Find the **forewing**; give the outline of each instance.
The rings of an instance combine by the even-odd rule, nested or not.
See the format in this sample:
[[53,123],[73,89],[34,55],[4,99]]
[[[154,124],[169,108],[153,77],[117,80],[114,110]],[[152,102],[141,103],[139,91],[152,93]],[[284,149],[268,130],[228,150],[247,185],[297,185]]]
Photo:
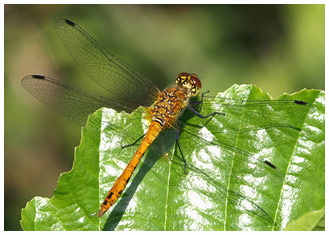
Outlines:
[[76,24],[66,19],[60,19],[54,24],[58,35],[71,57],[76,61],[92,80],[105,89],[110,93],[110,97],[121,102],[130,102],[133,106],[131,107],[136,108],[141,105],[146,106],[151,104],[158,90],[151,80],[145,78],[138,73],[130,66],[125,63],[108,52],[80,27]]

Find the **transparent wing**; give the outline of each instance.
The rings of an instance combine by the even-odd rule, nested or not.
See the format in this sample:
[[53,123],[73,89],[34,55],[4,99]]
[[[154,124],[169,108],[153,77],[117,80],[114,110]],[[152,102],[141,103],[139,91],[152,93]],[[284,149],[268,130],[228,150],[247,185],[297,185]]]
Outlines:
[[[182,119],[179,142],[189,170],[188,177],[184,178],[185,182],[181,184],[182,192],[187,193],[192,182],[203,182],[200,186],[200,192],[210,196],[218,201],[222,200],[224,205],[221,211],[227,211],[225,217],[230,219],[230,214],[242,214],[246,212],[254,215],[259,219],[264,219],[270,226],[273,221],[277,203],[276,199],[280,197],[280,193],[292,156],[298,155],[295,150],[298,140],[302,134],[304,121],[313,106],[303,101],[291,100],[255,100],[219,99],[206,100],[200,108],[200,112],[203,116],[215,112],[220,113],[203,120],[187,110],[183,114]],[[175,162],[181,166],[182,172],[184,168],[184,162],[176,158]],[[177,149],[177,157],[181,156]]]
[[236,155],[236,161],[242,162],[248,158],[253,160],[257,167],[263,167],[267,164],[266,160],[274,157],[276,149],[290,144],[294,144],[303,126],[306,115],[312,107],[312,105],[303,101],[290,99],[272,100],[242,100],[209,96],[204,98],[202,103],[193,107],[203,116],[211,115],[203,119],[196,116],[193,112],[186,110],[184,114],[185,118],[183,128],[183,133],[186,132],[187,137],[182,136],[182,138],[190,138],[197,145],[201,145],[205,149],[209,146],[217,146],[230,152],[231,155]]
[[151,80],[145,78],[138,73],[130,66],[125,63],[108,52],[81,28],[77,24],[65,19],[60,19],[56,21],[55,28],[59,37],[67,51],[72,57],[81,67],[91,79],[110,93],[110,98],[120,101],[126,102],[130,102],[132,107],[136,108],[141,105],[146,106],[150,105],[157,93],[158,89]]
[[[300,130],[306,111],[310,109],[311,105],[306,102],[299,100],[288,99],[272,100],[244,100],[216,97],[206,96],[201,104],[192,105],[195,109],[199,110],[202,115],[205,116],[215,112],[219,113],[221,115],[215,115],[215,120],[218,119],[217,122],[221,122],[221,124],[229,127],[238,131],[248,128],[252,128],[256,129],[262,128],[285,127]],[[239,122],[236,122],[238,118]]]
[[96,96],[92,94],[54,79],[47,77],[39,75],[30,75],[23,78],[21,82],[23,87],[30,93],[38,99],[46,104],[55,110],[63,114],[76,123],[81,126],[85,125],[89,114],[91,114],[101,107],[113,108],[119,111],[123,111],[130,112],[134,109],[128,104],[124,105],[124,102],[118,103],[100,96]]

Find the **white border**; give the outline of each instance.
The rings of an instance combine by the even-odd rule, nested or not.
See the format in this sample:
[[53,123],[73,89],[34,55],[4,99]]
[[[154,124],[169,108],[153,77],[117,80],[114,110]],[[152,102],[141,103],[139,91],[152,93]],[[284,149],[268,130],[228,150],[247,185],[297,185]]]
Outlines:
[[[1,198],[0,207],[1,215],[0,217],[3,218],[0,223],[0,231],[4,231],[4,20],[3,20],[0,25],[0,31],[2,32],[1,43],[0,41],[1,47],[1,52],[2,56],[1,57],[1,61],[0,72],[2,76],[1,77],[3,78],[0,87],[0,91],[1,97],[0,95],[1,103],[1,115],[0,119],[1,119],[0,129],[2,133],[1,132],[0,150],[1,148],[2,163],[0,169],[0,173],[1,189],[0,187],[1,194]],[[0,15],[1,19],[4,19],[4,4],[0,11]]]
[[[291,0],[263,1],[259,0],[247,1],[239,0],[225,1],[223,0],[219,1],[199,0],[185,1],[181,0],[177,1],[173,0],[161,1],[156,0],[152,1],[125,0],[117,1],[95,0],[92,1],[88,0],[63,0],[53,1],[37,0],[33,1],[21,0],[4,0],[0,12],[0,16],[2,20],[1,24],[0,29],[2,33],[1,42],[1,48],[2,58],[0,69],[1,74],[4,76],[4,5],[7,4],[161,4],[215,4],[282,4],[325,4],[325,0],[302,0],[304,1]],[[1,102],[1,121],[0,128],[2,132],[0,146],[1,151],[2,149],[2,164],[0,169],[1,189],[0,187],[1,197],[0,208],[1,214],[0,227],[0,231],[4,231],[4,82],[2,82],[0,86]],[[326,16],[325,29],[325,38],[328,39],[328,27],[329,21]],[[326,122],[326,140],[328,136],[328,125]],[[325,54],[328,55],[328,48],[329,47],[325,46]],[[327,17],[329,10],[325,6],[325,12]],[[329,63],[328,60],[325,60],[326,69]],[[329,86],[326,82],[325,87],[328,92]],[[326,160],[326,169],[328,169],[329,164]],[[326,101],[326,109],[327,111],[329,106]],[[328,112],[326,112],[326,120],[328,120]],[[326,209],[326,214],[328,214],[328,209]],[[325,226],[328,227],[328,221]],[[328,182],[327,176],[325,181]],[[142,234],[142,231],[137,233]],[[327,79],[327,72],[325,77]],[[326,152],[326,156],[328,160],[328,157]]]
[[36,0],[32,1],[24,0],[3,0],[4,4],[325,4],[325,0],[275,0],[277,1],[271,0],[266,1],[262,0],[251,0],[253,1],[245,0],[230,0],[232,1],[226,0],[203,0],[205,1],[197,0],[171,0],[163,1],[155,0],[151,1],[143,0],[93,0],[95,1],[87,0],[60,0],[56,1],[44,0]]

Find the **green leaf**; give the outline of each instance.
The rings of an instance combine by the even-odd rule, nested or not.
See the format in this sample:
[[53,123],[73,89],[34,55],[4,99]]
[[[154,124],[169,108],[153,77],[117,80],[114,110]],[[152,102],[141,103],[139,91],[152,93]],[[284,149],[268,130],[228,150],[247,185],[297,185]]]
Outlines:
[[[90,116],[87,127],[82,129],[82,138],[80,146],[76,148],[74,164],[72,170],[60,176],[57,189],[51,199],[36,197],[28,203],[22,211],[21,224],[24,230],[283,230],[291,220],[295,220],[308,211],[323,208],[325,203],[324,192],[324,92],[317,90],[303,90],[297,93],[281,96],[279,100],[300,100],[308,103],[277,101],[266,103],[271,97],[256,87],[245,85],[239,86],[235,85],[213,99],[207,99],[197,108],[202,115],[219,112],[211,118],[201,119],[188,110],[183,113],[179,140],[187,165],[187,174],[184,174],[184,162],[175,142],[176,138],[176,129],[164,130],[151,146],[139,164],[121,197],[101,218],[89,215],[97,212],[106,194],[132,157],[138,146],[120,147],[132,143],[147,131],[148,123],[143,117],[145,109],[140,107],[130,115],[123,112],[118,113],[110,109],[101,109]],[[258,100],[243,103],[237,100]]]
[[290,222],[285,229],[287,231],[325,231],[325,210],[323,207],[322,209],[315,211],[311,211],[307,212],[299,218]]

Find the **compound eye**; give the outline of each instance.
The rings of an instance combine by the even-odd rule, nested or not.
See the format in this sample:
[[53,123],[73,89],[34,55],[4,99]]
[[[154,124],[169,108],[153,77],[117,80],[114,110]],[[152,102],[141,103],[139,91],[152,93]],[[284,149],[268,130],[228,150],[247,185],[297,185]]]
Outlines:
[[200,92],[202,87],[201,82],[198,77],[197,74],[192,74],[191,77],[191,81],[192,79],[194,86],[195,84],[195,92],[194,96],[197,96]]
[[186,77],[190,74],[186,72],[181,72],[183,73],[179,73],[178,76],[179,77]]

